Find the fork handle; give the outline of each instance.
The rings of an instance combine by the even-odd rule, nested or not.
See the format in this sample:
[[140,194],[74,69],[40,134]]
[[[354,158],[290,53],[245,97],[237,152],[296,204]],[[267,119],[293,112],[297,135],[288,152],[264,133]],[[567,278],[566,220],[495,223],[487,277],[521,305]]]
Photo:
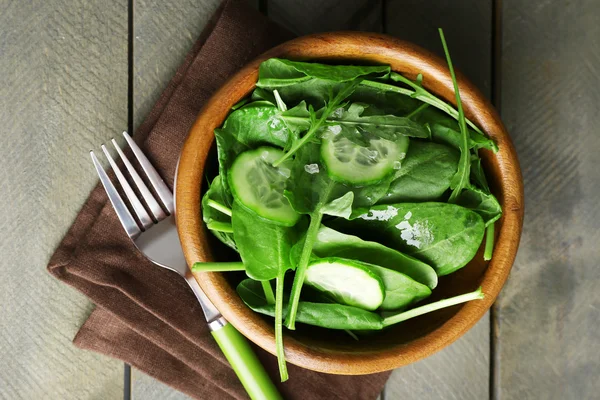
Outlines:
[[250,346],[247,340],[234,326],[222,319],[223,325],[214,328],[211,333],[229,362],[248,394],[252,400],[278,400],[282,398],[263,366]]

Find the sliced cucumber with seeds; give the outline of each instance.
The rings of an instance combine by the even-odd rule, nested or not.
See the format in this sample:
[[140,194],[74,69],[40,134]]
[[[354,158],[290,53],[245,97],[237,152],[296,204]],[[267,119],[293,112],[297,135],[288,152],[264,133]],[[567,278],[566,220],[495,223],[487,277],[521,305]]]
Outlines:
[[327,293],[333,297],[338,303],[362,308],[368,310],[374,310],[380,307],[385,298],[385,291],[382,279],[363,264],[352,260],[334,257],[313,260],[306,270],[305,284]]
[[288,200],[283,194],[287,181],[290,176],[290,163],[283,163],[276,168],[271,164],[284,155],[283,151],[270,147],[261,147],[254,150],[249,150],[239,155],[233,163],[228,175],[229,184],[233,195],[243,206],[264,218],[285,226],[294,226],[300,216],[291,206]]
[[363,185],[372,184],[382,180],[396,169],[399,169],[408,149],[409,139],[404,136],[400,136],[394,141],[376,137],[368,139],[368,146],[362,146],[339,134],[324,137],[321,148],[321,156],[327,168],[327,172],[333,180],[354,185]]

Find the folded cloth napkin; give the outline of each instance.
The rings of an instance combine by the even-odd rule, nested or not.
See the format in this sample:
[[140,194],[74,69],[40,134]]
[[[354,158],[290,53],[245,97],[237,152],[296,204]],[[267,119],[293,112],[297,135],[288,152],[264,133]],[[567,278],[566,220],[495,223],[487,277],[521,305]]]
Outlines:
[[[99,184],[91,193],[72,226],[51,259],[48,268],[52,275],[81,291],[98,306],[81,328],[74,340],[76,346],[118,358],[177,389],[199,399],[242,399],[248,397],[211,336],[199,305],[183,279],[174,273],[153,265],[136,250],[125,234],[102,188]],[[245,63],[262,52],[291,37],[289,33],[266,19],[243,1],[231,0],[223,4],[187,57],[149,115],[134,136],[166,182],[172,187],[177,159],[186,136],[198,113],[211,94]],[[388,377],[388,373],[352,377],[322,374],[289,365],[290,380],[278,386],[286,399],[376,399]],[[255,349],[275,382],[279,382],[275,357],[259,349]]]

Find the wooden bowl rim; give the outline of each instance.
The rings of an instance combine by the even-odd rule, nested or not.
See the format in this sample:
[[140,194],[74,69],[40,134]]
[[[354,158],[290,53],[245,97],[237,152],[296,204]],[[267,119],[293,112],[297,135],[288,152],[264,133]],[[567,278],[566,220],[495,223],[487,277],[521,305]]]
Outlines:
[[[213,259],[206,237],[200,212],[200,198],[204,164],[214,137],[213,129],[221,125],[231,106],[244,97],[254,88],[259,64],[268,58],[275,57],[298,59],[351,59],[391,65],[394,70],[414,77],[419,70],[424,76],[423,85],[428,88],[435,86],[436,94],[455,105],[453,86],[445,61],[418,46],[384,34],[353,32],[332,32],[301,37],[284,43],[264,53],[243,67],[215,92],[199,114],[183,147],[176,179],[176,217],[180,239],[187,262],[191,266],[194,262]],[[455,341],[472,327],[493,304],[508,276],[517,252],[523,222],[523,184],[517,156],[509,136],[496,111],[475,86],[459,73],[460,90],[466,115],[497,141],[500,150],[495,156],[486,151],[483,157],[491,160],[492,175],[500,177],[499,186],[503,194],[503,215],[497,237],[493,258],[483,275],[481,286],[486,295],[485,299],[464,304],[458,312],[435,330],[411,342],[392,346],[384,351],[365,353],[333,352],[323,348],[309,347],[289,336],[285,340],[286,359],[291,363],[312,370],[329,373],[350,375],[375,373],[403,366],[429,356]],[[225,318],[250,340],[270,353],[276,354],[272,327],[247,307],[243,303],[221,273],[194,273],[198,283]]]

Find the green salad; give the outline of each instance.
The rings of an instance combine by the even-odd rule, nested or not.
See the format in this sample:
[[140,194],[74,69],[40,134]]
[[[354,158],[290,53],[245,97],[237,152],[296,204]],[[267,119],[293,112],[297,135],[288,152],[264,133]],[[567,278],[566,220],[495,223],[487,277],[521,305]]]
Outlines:
[[492,256],[495,221],[501,216],[501,206],[489,189],[478,152],[482,149],[497,152],[497,145],[464,116],[459,91],[444,37],[440,32],[455,90],[457,109],[421,86],[426,77],[420,75],[414,81],[391,70],[389,66],[329,65],[272,58],[261,63],[256,88],[248,98],[235,105],[221,128],[215,130],[219,169],[202,200],[202,216],[208,228],[220,240],[240,254],[241,262],[195,264],[194,271],[245,271],[247,278],[236,287],[243,302],[255,312],[274,317],[276,346],[282,381],[287,379],[283,342],[283,326],[294,330],[297,323],[345,331],[354,337],[364,331],[376,331],[438,309],[484,297],[480,290],[420,306],[438,285],[438,277],[454,272],[471,262],[485,237],[485,260]]

